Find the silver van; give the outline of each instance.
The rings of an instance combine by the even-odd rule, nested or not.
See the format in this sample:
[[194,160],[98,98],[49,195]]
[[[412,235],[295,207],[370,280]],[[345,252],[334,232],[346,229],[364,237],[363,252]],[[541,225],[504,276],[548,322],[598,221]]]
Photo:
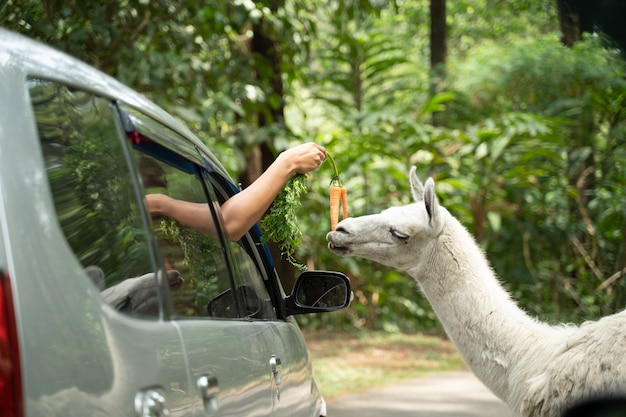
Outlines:
[[[0,416],[315,416],[326,415],[326,407],[313,379],[309,353],[293,315],[338,310],[349,306],[350,282],[341,272],[307,270],[298,277],[292,294],[285,295],[259,228],[254,226],[239,242],[228,242],[220,228],[220,204],[239,190],[214,154],[181,123],[136,92],[80,61],[9,31],[0,29]],[[150,219],[144,203],[146,193],[160,193],[208,205],[218,231],[215,236],[200,233],[166,218]]]

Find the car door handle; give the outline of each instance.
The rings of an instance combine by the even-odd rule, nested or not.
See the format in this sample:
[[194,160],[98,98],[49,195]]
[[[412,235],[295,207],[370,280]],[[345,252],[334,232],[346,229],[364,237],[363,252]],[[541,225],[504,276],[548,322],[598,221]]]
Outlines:
[[139,391],[135,396],[134,402],[135,412],[138,417],[163,417],[171,415],[165,405],[165,397],[160,393],[158,388],[149,388],[144,390]]
[[277,386],[281,384],[281,360],[275,356],[273,355],[270,359],[269,361],[270,367],[274,380],[274,381]]
[[219,386],[217,378],[213,376],[209,375],[203,375],[198,378],[197,383],[197,387],[203,402],[204,409],[207,414],[216,412],[219,407],[218,402]]
[[272,374],[276,388],[276,394],[277,400],[280,400],[280,390],[279,386],[281,383],[281,360],[274,355],[270,357],[269,363]]

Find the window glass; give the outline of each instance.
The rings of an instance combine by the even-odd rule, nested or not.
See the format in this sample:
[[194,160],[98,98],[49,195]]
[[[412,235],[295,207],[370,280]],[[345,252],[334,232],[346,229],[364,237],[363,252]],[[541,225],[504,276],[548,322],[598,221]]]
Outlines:
[[116,309],[135,315],[154,317],[159,315],[159,301],[152,257],[137,196],[121,138],[110,103],[85,92],[73,90],[58,84],[30,79],[29,89],[58,221],[68,244],[85,270],[86,274],[101,291],[103,298]]
[[[147,201],[158,194],[167,196],[185,204],[192,203],[202,205],[207,221],[211,223],[210,231],[198,229],[201,225],[185,221],[179,212],[153,218],[153,227],[166,270],[178,273],[183,282],[182,286],[170,286],[174,315],[178,317],[193,317],[275,319],[276,314],[264,281],[251,257],[238,243],[225,241],[218,234],[221,216],[219,204],[213,204],[213,213],[209,201],[219,201],[205,171],[189,161],[182,161],[179,155],[157,145],[151,139],[143,138],[135,146],[135,154]],[[160,135],[173,133],[160,131]]]
[[[181,218],[171,212],[169,217],[161,216],[153,218],[153,227],[168,276],[174,271],[180,278],[169,286],[175,317],[189,317],[208,316],[226,318],[238,317],[237,307],[233,299],[223,295],[230,293],[231,283],[229,268],[223,247],[217,235],[200,231],[181,222]],[[169,153],[165,148],[155,152],[155,145],[150,145],[153,153],[160,154],[161,158],[157,159],[142,152],[139,145],[135,152],[145,194],[150,195],[164,195],[185,203],[198,203],[209,214],[210,210],[206,193],[199,175],[181,170],[167,162]],[[208,310],[211,300],[220,300],[220,309]],[[215,225],[210,214],[207,218]],[[191,165],[185,164],[186,169]]]
[[235,270],[235,284],[239,299],[239,303],[242,308],[242,316],[254,319],[276,319],[276,313],[264,281],[251,257],[243,248],[235,243],[231,242],[231,252],[234,260]]
[[[233,259],[233,264],[235,271],[234,278],[237,296],[241,311],[242,317],[266,320],[276,319],[276,312],[267,288],[267,282],[263,277],[256,262],[253,259],[251,253],[244,249],[244,242],[249,242],[250,251],[255,251],[255,245],[251,236],[247,235],[239,242],[228,242],[230,249],[229,251]],[[217,181],[213,181],[209,178],[206,178],[207,182],[215,185],[215,189],[218,200],[222,203],[228,199],[228,193],[220,185]],[[262,260],[258,259],[259,265]]]
[[[220,233],[221,221],[220,204],[227,200],[232,192],[232,185],[225,183],[223,177],[210,177],[206,168],[212,159],[202,155],[192,143],[187,141],[174,131],[130,108],[120,104],[122,120],[133,148],[133,155],[141,180],[146,203],[152,202],[155,196],[166,196],[177,201],[202,206],[203,223],[199,225],[181,216],[181,209],[168,213],[151,213],[153,218],[152,227],[167,274],[174,317],[199,317],[275,319],[276,313],[264,280],[248,252],[238,243],[225,241],[224,233]],[[252,241],[247,247],[255,249]],[[147,211],[151,211],[151,204],[147,204]]]

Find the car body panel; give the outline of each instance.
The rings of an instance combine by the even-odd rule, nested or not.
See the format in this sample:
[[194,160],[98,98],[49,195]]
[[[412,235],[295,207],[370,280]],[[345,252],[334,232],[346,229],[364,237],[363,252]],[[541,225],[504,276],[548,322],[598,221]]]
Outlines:
[[[265,335],[272,328],[266,324],[257,324],[250,322],[219,320],[212,324],[211,337],[207,338],[205,324],[196,320],[179,321],[189,360],[192,381],[197,381],[203,376],[216,378],[216,387],[219,392],[217,398],[217,407],[220,415],[236,415],[240,413],[252,416],[264,416],[273,415],[273,399],[271,375],[267,342]],[[267,361],[258,359],[267,357]]]
[[294,318],[290,317],[286,322],[276,323],[276,331],[283,344],[288,347],[285,352],[286,357],[283,361],[283,371],[289,379],[289,385],[285,384],[281,389],[281,400],[277,405],[275,415],[279,417],[287,417],[295,415],[321,415],[323,405],[320,394],[313,378],[312,368],[308,350],[303,337]]

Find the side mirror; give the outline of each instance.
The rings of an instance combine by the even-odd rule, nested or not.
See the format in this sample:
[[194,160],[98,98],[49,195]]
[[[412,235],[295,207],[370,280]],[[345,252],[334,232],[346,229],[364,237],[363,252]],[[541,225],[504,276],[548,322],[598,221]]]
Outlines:
[[287,315],[295,315],[311,313],[329,312],[344,309],[350,304],[352,294],[349,277],[341,273],[333,271],[325,271],[313,270],[302,272],[296,281],[291,295],[287,296],[285,300]]

